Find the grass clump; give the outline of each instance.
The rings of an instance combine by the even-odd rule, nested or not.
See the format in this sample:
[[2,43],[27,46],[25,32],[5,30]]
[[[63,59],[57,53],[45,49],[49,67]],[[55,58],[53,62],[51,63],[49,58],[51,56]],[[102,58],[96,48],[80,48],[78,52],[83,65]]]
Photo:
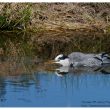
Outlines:
[[31,14],[31,10],[30,5],[22,4],[10,3],[6,3],[2,9],[1,15],[0,18],[0,30],[25,30],[27,25],[28,25],[30,20]]

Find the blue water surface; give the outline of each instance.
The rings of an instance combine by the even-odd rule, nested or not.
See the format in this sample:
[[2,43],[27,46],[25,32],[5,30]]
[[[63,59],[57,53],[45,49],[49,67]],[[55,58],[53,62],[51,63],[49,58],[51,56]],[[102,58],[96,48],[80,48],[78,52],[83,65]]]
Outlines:
[[60,76],[56,75],[55,72],[39,71],[41,72],[35,72],[30,74],[26,74],[15,76],[1,76],[0,79],[0,107],[98,107],[109,107],[110,105],[110,75],[108,74],[103,74],[99,72],[97,73],[93,73],[91,72],[78,74],[70,73]]

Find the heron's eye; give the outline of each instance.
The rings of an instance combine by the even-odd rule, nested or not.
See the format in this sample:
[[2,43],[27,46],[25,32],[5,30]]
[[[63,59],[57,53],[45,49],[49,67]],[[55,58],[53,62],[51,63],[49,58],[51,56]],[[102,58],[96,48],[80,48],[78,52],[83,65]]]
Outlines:
[[59,60],[63,60],[63,57],[60,57]]

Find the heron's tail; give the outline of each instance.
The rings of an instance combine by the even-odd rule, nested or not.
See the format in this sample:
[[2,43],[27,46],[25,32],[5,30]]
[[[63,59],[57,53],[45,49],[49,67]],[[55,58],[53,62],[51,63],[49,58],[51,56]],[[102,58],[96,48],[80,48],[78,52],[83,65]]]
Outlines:
[[108,55],[110,52],[105,52],[101,53],[101,58],[105,58],[110,59],[110,56]]

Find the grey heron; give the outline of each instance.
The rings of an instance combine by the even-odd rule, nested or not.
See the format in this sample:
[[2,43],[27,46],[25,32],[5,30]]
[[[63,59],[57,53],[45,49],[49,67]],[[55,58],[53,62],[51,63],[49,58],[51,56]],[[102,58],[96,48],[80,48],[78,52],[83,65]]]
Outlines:
[[71,67],[80,66],[87,66],[91,67],[96,66],[101,66],[105,64],[110,64],[110,57],[107,52],[106,54],[105,52],[97,54],[93,53],[86,53],[76,52],[72,52],[72,53],[67,56],[66,56],[62,54],[58,55],[54,60],[55,60],[55,63],[61,64],[63,66],[73,66]]

